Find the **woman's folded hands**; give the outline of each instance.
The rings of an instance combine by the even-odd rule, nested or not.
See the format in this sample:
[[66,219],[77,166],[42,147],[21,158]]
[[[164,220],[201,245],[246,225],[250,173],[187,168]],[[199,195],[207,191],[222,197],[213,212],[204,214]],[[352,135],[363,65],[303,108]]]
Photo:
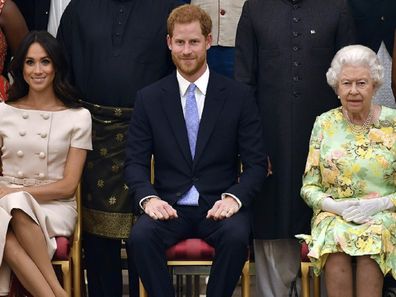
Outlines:
[[336,214],[343,217],[343,219],[349,222],[353,222],[357,224],[361,224],[366,223],[372,219],[372,216],[379,212],[392,208],[394,206],[389,196],[382,197],[374,198],[370,199],[352,200],[347,200],[337,201],[330,197],[324,198],[321,205],[322,210]]
[[351,221],[360,224],[366,223],[372,219],[372,216],[379,212],[392,208],[394,206],[389,196],[380,197],[369,199],[363,199],[358,201],[358,205],[347,208],[342,214],[343,218],[347,221]]

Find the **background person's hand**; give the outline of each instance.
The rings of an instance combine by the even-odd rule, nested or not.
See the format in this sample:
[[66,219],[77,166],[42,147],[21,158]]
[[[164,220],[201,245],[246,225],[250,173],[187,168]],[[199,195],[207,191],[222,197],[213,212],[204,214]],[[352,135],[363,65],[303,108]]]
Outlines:
[[231,217],[233,215],[239,211],[239,205],[237,201],[233,198],[230,196],[225,196],[225,198],[221,200],[216,201],[212,208],[208,211],[206,218],[211,218],[215,220],[220,220]]
[[156,220],[167,220],[175,218],[177,218],[177,211],[167,202],[158,198],[153,197],[148,200],[144,205],[144,212],[153,219]]

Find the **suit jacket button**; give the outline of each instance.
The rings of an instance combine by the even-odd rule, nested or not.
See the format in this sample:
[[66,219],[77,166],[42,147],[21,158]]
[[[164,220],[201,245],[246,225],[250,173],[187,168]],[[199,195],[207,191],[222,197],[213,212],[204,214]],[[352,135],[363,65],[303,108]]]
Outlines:
[[193,177],[193,182],[195,182],[199,181],[199,178],[195,177],[194,179]]
[[181,192],[177,192],[176,195],[178,197],[179,197],[183,194]]

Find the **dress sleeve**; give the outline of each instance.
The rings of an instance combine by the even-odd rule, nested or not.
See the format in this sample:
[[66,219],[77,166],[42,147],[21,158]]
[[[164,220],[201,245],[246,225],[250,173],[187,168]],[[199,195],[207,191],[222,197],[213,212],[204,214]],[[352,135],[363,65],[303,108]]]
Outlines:
[[320,162],[321,144],[323,136],[323,129],[321,117],[318,117],[315,121],[311,136],[309,147],[309,151],[302,183],[301,196],[308,205],[315,211],[320,209],[322,199],[329,196],[328,194],[324,192],[322,184],[322,178],[320,168]]
[[[393,109],[391,115],[389,122],[393,122],[393,132],[391,137],[387,137],[392,141],[392,150],[394,158],[394,159],[390,168],[392,168],[392,172],[390,176],[393,183],[394,189],[395,189],[393,193],[389,194],[388,196],[391,200],[395,208],[396,206],[396,113]],[[396,29],[395,31],[395,46],[396,44]]]
[[79,148],[88,150],[92,150],[92,136],[91,138],[92,130],[92,121],[90,112],[87,109],[81,108],[76,114],[74,118],[74,126],[71,139],[71,147]]

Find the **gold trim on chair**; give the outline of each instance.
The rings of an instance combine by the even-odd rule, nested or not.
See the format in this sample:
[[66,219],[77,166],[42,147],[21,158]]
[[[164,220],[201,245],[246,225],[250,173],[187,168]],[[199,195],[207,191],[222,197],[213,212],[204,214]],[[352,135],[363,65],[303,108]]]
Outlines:
[[[310,297],[310,267],[312,267],[312,263],[310,262],[301,262],[301,297]],[[320,297],[320,276],[315,276],[317,275],[313,274],[313,291],[314,297]]]
[[73,240],[71,246],[68,259],[66,260],[53,260],[51,264],[60,266],[61,268],[63,279],[63,285],[69,297],[81,297],[81,252],[82,249],[81,244],[81,224],[82,218],[81,195],[81,190],[79,185],[76,191],[77,215],[77,220],[73,236]]

